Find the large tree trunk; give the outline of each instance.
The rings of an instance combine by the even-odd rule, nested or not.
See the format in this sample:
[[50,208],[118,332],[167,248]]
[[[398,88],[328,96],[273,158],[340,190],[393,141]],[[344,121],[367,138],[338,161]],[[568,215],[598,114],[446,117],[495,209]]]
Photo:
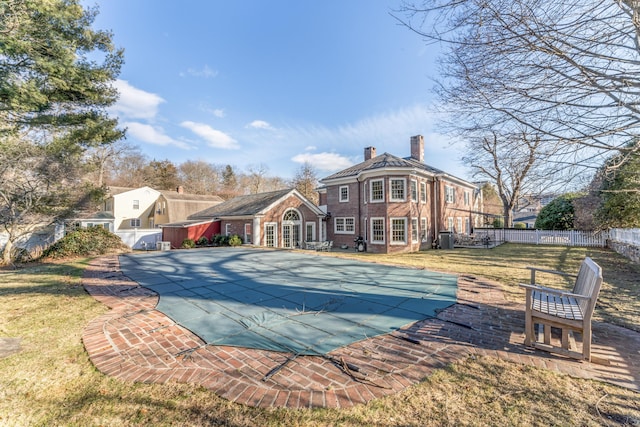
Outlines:
[[13,243],[11,239],[8,239],[2,251],[2,265],[11,265],[13,260],[12,259],[11,255],[13,250]]

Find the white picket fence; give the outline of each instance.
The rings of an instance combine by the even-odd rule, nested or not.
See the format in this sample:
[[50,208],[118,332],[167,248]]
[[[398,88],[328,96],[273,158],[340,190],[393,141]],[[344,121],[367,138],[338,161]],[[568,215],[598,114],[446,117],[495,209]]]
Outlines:
[[598,232],[594,232],[571,230],[567,231],[553,230],[518,229],[478,228],[474,229],[475,234],[488,236],[493,242],[508,242],[543,245],[541,244],[572,246],[595,247],[606,247],[609,233],[605,231]]

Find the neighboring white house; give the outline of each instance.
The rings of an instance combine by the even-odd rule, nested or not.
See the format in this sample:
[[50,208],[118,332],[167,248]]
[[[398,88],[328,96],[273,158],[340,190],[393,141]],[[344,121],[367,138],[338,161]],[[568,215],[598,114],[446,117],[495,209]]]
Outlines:
[[104,205],[104,211],[113,216],[113,227],[112,232],[136,229],[143,229],[154,228],[149,219],[154,210],[156,202],[161,194],[160,192],[149,187],[145,186],[137,189],[130,189],[118,187],[110,187],[108,190],[108,196],[105,200]]

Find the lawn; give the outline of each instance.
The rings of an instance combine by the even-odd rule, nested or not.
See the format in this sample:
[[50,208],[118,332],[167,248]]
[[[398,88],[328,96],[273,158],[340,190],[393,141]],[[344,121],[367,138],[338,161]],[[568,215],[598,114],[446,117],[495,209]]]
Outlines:
[[[86,294],[80,282],[87,259],[60,263],[31,264],[16,270],[0,271],[0,338],[21,338],[22,351],[0,360],[0,425],[94,425],[98,426],[147,425],[303,426],[326,425],[420,426],[427,425],[640,425],[640,395],[628,390],[593,381],[575,379],[547,371],[490,358],[469,358],[439,371],[401,393],[347,409],[290,410],[286,409],[256,409],[229,402],[202,388],[187,384],[162,385],[129,383],[104,376],[93,367],[81,343],[81,331],[88,322],[108,309]],[[501,283],[510,298],[519,299],[524,295],[515,284],[528,280],[527,264],[575,272],[583,255],[589,255],[603,266],[605,283],[596,311],[597,318],[638,330],[640,307],[640,268],[615,253],[600,249],[504,245],[494,249],[435,251],[404,255],[338,254],[380,262],[417,266],[435,270],[478,276]]]

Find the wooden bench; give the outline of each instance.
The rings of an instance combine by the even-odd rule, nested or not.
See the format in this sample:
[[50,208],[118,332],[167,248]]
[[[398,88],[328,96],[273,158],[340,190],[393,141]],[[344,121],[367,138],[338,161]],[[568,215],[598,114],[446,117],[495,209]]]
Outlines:
[[[596,302],[602,283],[602,268],[587,256],[581,265],[577,276],[553,270],[542,269],[533,267],[527,267],[531,272],[531,284],[520,284],[526,291],[525,334],[525,345],[575,358],[591,361],[591,321]],[[575,285],[571,292],[536,285],[536,272],[556,274],[575,278]],[[576,351],[576,344],[570,341],[570,332],[579,332],[582,336],[582,353]],[[551,344],[551,327],[561,329],[560,347]],[[535,324],[543,325],[543,338],[542,342],[536,339]]]

